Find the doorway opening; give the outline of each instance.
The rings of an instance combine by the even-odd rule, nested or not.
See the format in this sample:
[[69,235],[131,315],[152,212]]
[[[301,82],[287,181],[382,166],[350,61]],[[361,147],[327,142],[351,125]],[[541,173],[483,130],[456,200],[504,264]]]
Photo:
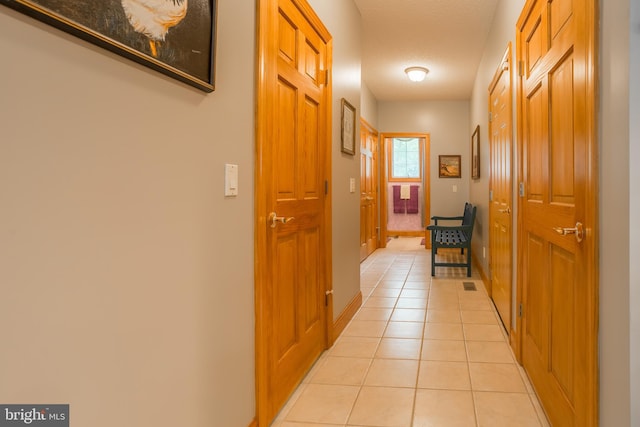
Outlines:
[[[430,216],[430,134],[398,133],[386,133],[381,136],[382,145],[381,156],[380,210],[381,246],[385,248],[388,239],[401,236],[411,236],[418,237],[426,235],[424,231]],[[425,239],[425,248],[429,247],[428,239]]]

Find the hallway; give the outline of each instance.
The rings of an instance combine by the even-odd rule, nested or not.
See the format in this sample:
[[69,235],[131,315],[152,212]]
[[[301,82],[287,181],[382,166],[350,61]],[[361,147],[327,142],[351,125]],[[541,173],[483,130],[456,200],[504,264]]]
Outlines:
[[[385,427],[434,426],[539,427],[548,425],[523,371],[516,363],[495,310],[478,275],[467,279],[464,268],[453,268],[437,269],[438,277],[431,279],[429,254],[420,243],[421,238],[399,238],[390,240],[387,248],[377,250],[361,264],[361,287],[364,304],[330,350],[325,352],[297,389],[274,423],[273,427],[309,427],[332,426]],[[478,290],[464,290],[463,282],[472,282]]]

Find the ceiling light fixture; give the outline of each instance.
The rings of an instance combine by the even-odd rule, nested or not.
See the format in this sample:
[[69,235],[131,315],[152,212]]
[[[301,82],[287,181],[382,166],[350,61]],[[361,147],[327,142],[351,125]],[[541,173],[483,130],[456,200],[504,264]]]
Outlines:
[[404,70],[407,75],[411,81],[415,82],[419,82],[424,80],[426,76],[429,71],[427,68],[416,66],[412,67],[409,67]]

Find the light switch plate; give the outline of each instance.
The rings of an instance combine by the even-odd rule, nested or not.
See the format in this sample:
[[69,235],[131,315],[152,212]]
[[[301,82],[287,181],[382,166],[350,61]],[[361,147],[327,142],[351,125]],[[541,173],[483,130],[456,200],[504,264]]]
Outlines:
[[238,196],[238,165],[234,164],[225,164],[225,190],[224,192],[225,196]]

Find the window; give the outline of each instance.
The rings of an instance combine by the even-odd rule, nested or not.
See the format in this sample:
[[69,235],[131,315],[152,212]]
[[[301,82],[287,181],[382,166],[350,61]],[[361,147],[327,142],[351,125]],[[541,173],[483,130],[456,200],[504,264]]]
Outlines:
[[421,179],[422,160],[421,158],[422,146],[420,138],[393,138],[391,143],[390,164],[390,180],[403,180],[412,181]]

